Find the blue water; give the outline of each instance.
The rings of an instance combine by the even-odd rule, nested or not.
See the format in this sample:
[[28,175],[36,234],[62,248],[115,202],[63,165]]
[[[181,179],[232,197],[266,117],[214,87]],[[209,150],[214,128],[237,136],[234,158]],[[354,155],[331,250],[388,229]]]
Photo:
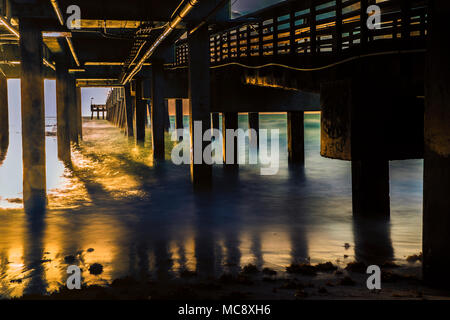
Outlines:
[[[304,168],[287,166],[286,115],[263,114],[260,118],[260,128],[280,129],[280,169],[277,175],[261,176],[259,165],[242,165],[237,175],[231,174],[219,165],[213,166],[213,188],[211,192],[197,193],[192,190],[188,165],[175,166],[170,160],[170,134],[166,136],[166,162],[154,164],[151,159],[151,143],[148,130],[145,146],[138,146],[118,129],[104,121],[84,120],[84,142],[72,153],[73,169],[67,169],[57,158],[57,141],[50,132],[46,139],[48,192],[49,208],[43,217],[37,220],[26,215],[21,205],[22,191],[21,139],[20,126],[11,124],[9,150],[0,171],[0,296],[17,296],[27,292],[41,292],[52,291],[65,282],[68,263],[63,258],[72,254],[84,271],[93,263],[101,263],[105,270],[99,277],[83,272],[84,282],[103,284],[116,278],[126,276],[162,278],[175,277],[180,269],[196,270],[200,275],[218,275],[225,271],[232,271],[250,262],[281,271],[293,261],[332,262],[341,265],[356,259],[393,260],[401,264],[407,255],[421,252],[422,185],[422,160],[391,161],[391,222],[364,222],[352,220],[350,162],[327,159],[320,156],[320,114],[307,114],[305,118],[305,141],[306,163]],[[54,132],[55,119],[48,118],[46,131]],[[247,129],[247,115],[240,115],[240,127]],[[349,250],[344,247],[345,243],[351,244]]]

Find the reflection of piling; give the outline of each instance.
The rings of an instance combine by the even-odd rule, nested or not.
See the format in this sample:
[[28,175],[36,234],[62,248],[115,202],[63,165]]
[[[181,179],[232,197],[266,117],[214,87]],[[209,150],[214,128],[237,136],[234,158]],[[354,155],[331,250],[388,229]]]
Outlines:
[[30,272],[26,275],[29,280],[24,287],[24,294],[37,295],[44,295],[48,286],[45,276],[44,257],[44,247],[45,225],[45,217],[42,213],[38,215],[31,215],[26,218],[26,231],[24,235],[24,243],[23,256],[24,268]]
[[22,115],[22,135],[23,157],[23,197],[25,210],[28,212],[43,211],[46,205],[46,174],[45,151],[45,124],[44,101],[44,85],[42,73],[42,32],[34,20],[25,18],[20,19],[20,38],[21,68],[21,93]]
[[170,119],[169,114],[168,101],[169,100],[165,99],[164,104],[164,130],[165,132],[169,132],[170,128]]
[[[190,111],[190,129],[192,150],[191,159],[196,160],[203,159],[203,152],[209,143],[203,142],[200,148],[196,148],[195,141],[202,141],[205,131],[209,130],[211,126],[211,117],[210,119],[211,105],[210,72],[210,52],[208,26],[206,25],[198,29],[188,37],[189,57],[189,69],[188,73],[189,83]],[[200,160],[200,163],[194,163],[198,161],[191,161],[191,179],[195,187],[210,187],[212,178],[212,167]],[[194,127],[194,122],[201,122],[201,132],[195,132]]]
[[129,84],[128,84],[124,86],[125,100],[126,115],[127,131],[127,136],[129,137],[133,137],[134,135],[133,120],[133,106],[131,94],[131,88]]
[[375,218],[359,217],[353,217],[353,230],[355,242],[355,256],[356,260],[368,264],[376,264],[380,265],[386,262],[392,261],[394,257],[394,252],[392,244],[389,219],[374,217]]
[[78,117],[77,102],[76,81],[73,76],[69,76],[68,85],[69,107],[69,112],[68,110],[69,118],[69,126],[70,140],[72,143],[79,144],[78,127]]

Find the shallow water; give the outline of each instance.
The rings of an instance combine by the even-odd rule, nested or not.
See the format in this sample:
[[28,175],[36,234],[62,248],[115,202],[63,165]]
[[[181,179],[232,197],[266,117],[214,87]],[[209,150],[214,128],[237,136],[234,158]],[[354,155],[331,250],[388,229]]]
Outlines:
[[[226,271],[237,271],[239,267],[248,263],[280,270],[294,261],[333,262],[342,265],[356,259],[382,262],[388,260],[404,263],[405,256],[421,251],[422,172],[423,161],[417,160],[391,162],[391,222],[356,221],[352,219],[350,163],[320,157],[320,114],[307,114],[305,120],[306,168],[287,166],[286,115],[263,115],[260,119],[260,128],[280,128],[280,170],[276,176],[261,176],[258,165],[242,165],[237,176],[215,164],[213,171],[214,188],[211,192],[193,193],[187,165],[176,166],[170,161],[154,164],[151,160],[151,144],[148,134],[145,146],[139,147],[106,121],[84,121],[84,142],[72,154],[73,168],[68,169],[57,159],[56,136],[46,136],[48,209],[43,217],[29,217],[22,209],[21,144],[20,127],[11,126],[9,150],[0,170],[0,297],[18,296],[24,293],[52,291],[65,282],[67,265],[74,263],[64,259],[72,254],[83,271],[84,282],[101,284],[126,275],[163,279],[175,276],[180,269],[196,270],[201,275],[219,275]],[[103,264],[104,270],[100,276],[89,275],[88,268],[93,262]],[[54,130],[55,119],[47,119],[47,131]],[[167,134],[166,159],[170,158],[171,142]],[[240,127],[246,128],[247,116],[240,115]]]

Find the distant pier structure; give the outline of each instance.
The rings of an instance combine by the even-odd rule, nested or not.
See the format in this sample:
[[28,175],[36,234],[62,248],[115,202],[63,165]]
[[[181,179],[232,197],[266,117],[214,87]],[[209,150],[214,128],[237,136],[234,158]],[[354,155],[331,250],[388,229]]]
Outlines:
[[[156,161],[164,161],[164,133],[167,128],[167,99],[176,100],[176,128],[182,128],[182,99],[188,99],[192,141],[212,126],[219,128],[219,114],[222,114],[222,130],[237,128],[237,113],[249,113],[249,128],[259,129],[259,112],[287,112],[289,162],[304,165],[304,140],[303,117],[305,111],[321,111],[321,155],[352,162],[353,212],[355,216],[388,219],[390,214],[389,160],[425,159],[424,180],[423,262],[425,280],[438,285],[450,285],[446,269],[450,262],[450,124],[449,51],[447,30],[450,2],[445,0],[332,0],[290,0],[232,20],[230,0],[117,0],[103,1],[81,0],[6,0],[0,2],[0,68],[0,164],[8,147],[7,78],[21,78],[24,193],[24,203],[27,213],[43,210],[46,204],[44,96],[43,79],[56,79],[58,153],[61,160],[70,164],[71,146],[82,140],[81,99],[80,87],[112,87],[105,106],[107,120],[121,128],[138,143],[144,141],[147,116],[150,112],[153,155]],[[190,173],[193,186],[208,189],[212,184],[211,164],[191,164]],[[191,128],[194,121],[202,122],[202,130],[198,133]],[[380,25],[368,23],[379,15]],[[376,4],[380,10],[371,11]]]
[[105,114],[107,111],[106,105],[92,104],[92,102],[90,107],[91,109],[91,121],[94,117],[95,112],[97,115],[97,120],[100,119],[100,113],[102,114],[102,118],[104,121],[105,117]]

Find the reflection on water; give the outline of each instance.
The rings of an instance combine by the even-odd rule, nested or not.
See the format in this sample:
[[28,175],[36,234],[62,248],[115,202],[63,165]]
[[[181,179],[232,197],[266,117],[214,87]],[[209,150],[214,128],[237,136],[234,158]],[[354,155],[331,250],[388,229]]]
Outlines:
[[[369,261],[402,260],[405,256],[421,251],[421,219],[422,161],[391,162],[391,222],[352,220],[350,163],[322,158],[319,154],[319,115],[306,115],[305,128],[306,168],[287,166],[286,115],[262,115],[260,128],[280,128],[281,146],[280,172],[274,176],[261,176],[259,166],[242,165],[237,175],[230,175],[219,166],[213,167],[214,187],[211,193],[194,193],[190,181],[188,166],[175,166],[170,161],[152,164],[150,135],[144,146],[138,146],[105,121],[85,121],[84,141],[78,149],[73,151],[71,168],[66,168],[57,159],[56,137],[49,133],[46,140],[47,164],[48,211],[42,216],[31,216],[24,213],[22,203],[22,176],[20,127],[11,127],[9,151],[0,169],[0,296],[11,296],[55,290],[65,282],[67,265],[77,264],[83,268],[83,280],[90,284],[104,284],[116,278],[131,275],[142,279],[153,278],[165,279],[176,276],[180,270],[195,270],[203,276],[237,271],[239,267],[250,262],[262,267],[270,267],[280,271],[293,261],[301,262],[309,259],[313,262],[331,261],[341,264],[357,259]],[[104,271],[100,276],[89,275],[89,264],[102,263]],[[246,128],[247,116],[240,116],[240,126]],[[47,119],[48,131],[53,131],[54,119]],[[170,158],[170,143],[165,154]],[[344,248],[345,242],[351,245],[349,249]]]

